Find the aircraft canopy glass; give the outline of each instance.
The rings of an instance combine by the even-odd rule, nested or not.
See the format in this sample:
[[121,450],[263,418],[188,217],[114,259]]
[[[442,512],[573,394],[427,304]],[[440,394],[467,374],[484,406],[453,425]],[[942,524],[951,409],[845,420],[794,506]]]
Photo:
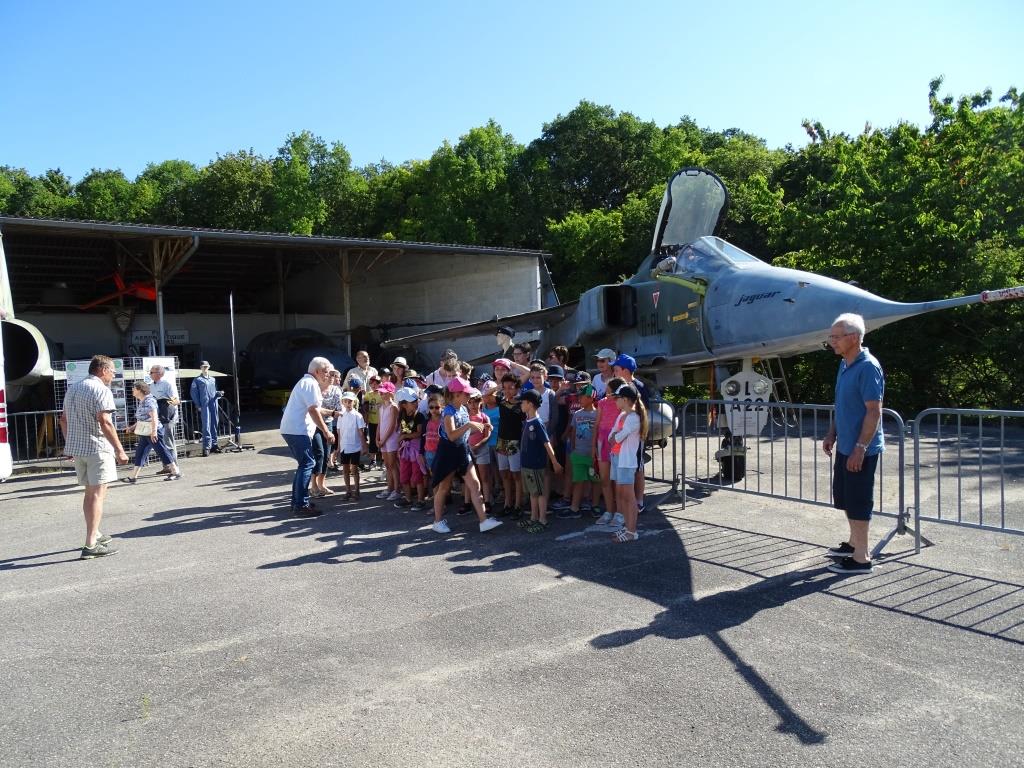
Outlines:
[[656,253],[671,254],[681,246],[705,236],[714,234],[728,201],[728,195],[722,182],[712,174],[702,169],[690,168],[678,172],[670,181],[662,204],[652,250]]
[[674,272],[691,276],[708,277],[731,265],[742,267],[760,262],[760,260],[739,248],[718,237],[707,236],[678,249],[675,255]]

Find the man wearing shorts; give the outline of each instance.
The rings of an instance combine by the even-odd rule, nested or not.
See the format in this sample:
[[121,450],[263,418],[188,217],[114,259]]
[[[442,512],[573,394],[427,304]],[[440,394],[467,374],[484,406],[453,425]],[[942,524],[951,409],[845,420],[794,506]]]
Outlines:
[[825,554],[837,561],[828,567],[832,572],[847,574],[871,573],[872,565],[868,551],[868,535],[873,506],[875,473],[884,444],[881,426],[884,376],[880,363],[863,344],[865,329],[863,317],[855,314],[842,314],[834,321],[827,341],[841,359],[836,381],[835,418],[823,441],[823,449],[830,457],[836,449],[833,477],[833,500],[835,507],[845,511],[849,527],[849,538]]
[[83,504],[86,532],[85,542],[79,559],[90,559],[115,554],[118,550],[111,546],[111,537],[99,532],[107,484],[117,480],[116,464],[126,464],[128,460],[110,416],[116,409],[110,386],[115,374],[114,361],[107,356],[97,355],[92,358],[87,378],[70,386],[66,393],[60,423],[66,440],[65,452],[73,457],[78,483],[86,488]]

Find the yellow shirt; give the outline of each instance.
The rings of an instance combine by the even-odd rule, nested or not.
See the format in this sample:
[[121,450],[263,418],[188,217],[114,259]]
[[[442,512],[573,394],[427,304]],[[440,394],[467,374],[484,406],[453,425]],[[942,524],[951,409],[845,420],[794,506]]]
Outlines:
[[366,407],[366,420],[368,424],[379,424],[379,408],[382,402],[382,398],[378,391],[368,391],[363,396],[363,403]]

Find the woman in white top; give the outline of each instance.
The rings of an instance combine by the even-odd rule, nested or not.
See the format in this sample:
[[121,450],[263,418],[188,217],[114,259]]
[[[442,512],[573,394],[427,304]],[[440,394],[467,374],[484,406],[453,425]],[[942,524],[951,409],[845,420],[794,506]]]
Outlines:
[[360,380],[362,391],[369,391],[368,381],[370,377],[379,375],[377,369],[371,366],[370,367],[368,354],[364,349],[357,352],[355,357],[357,366],[350,369],[346,374],[344,380],[346,387],[353,378]]

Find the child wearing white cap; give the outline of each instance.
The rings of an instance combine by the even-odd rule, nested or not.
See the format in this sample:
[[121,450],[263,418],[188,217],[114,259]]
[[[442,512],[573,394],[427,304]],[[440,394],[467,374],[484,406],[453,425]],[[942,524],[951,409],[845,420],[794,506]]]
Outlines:
[[359,458],[361,454],[367,450],[366,425],[362,416],[355,407],[358,402],[358,396],[352,392],[346,392],[342,395],[341,402],[343,410],[337,418],[340,458],[346,490],[346,501],[359,500],[360,488]]

